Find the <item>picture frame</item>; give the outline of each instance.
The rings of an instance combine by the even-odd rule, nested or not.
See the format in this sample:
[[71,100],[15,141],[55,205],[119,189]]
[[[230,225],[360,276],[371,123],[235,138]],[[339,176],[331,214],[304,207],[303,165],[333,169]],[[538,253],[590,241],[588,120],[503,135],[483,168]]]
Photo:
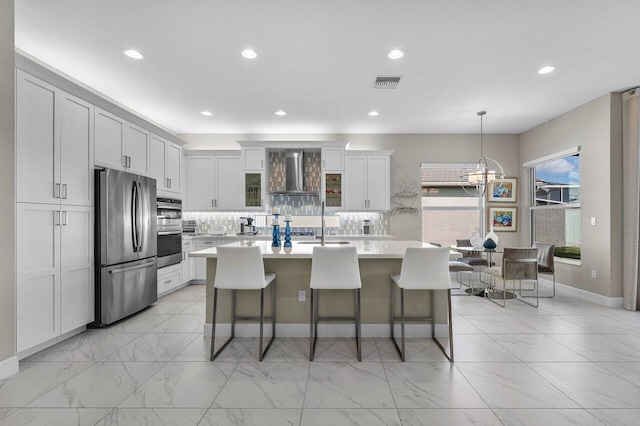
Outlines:
[[517,216],[517,207],[503,206],[492,206],[488,208],[489,228],[495,232],[517,232],[517,227],[518,223]]
[[490,182],[487,188],[487,202],[512,203],[516,203],[517,201],[518,177],[506,177],[500,182]]

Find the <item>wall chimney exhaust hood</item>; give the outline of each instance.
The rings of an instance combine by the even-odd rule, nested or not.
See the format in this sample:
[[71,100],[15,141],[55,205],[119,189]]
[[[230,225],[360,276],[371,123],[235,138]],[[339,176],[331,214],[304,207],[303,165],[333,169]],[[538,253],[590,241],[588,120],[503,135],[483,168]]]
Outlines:
[[304,155],[303,149],[288,149],[285,153],[285,175],[286,187],[285,191],[272,192],[269,194],[276,195],[303,196],[318,196],[317,192],[305,191]]

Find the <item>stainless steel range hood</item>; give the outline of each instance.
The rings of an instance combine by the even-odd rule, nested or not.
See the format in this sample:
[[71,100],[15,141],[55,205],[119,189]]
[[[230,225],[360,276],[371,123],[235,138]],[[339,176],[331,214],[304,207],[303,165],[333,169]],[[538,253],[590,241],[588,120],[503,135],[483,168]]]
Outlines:
[[313,195],[315,196],[319,194],[316,192],[305,191],[304,178],[304,154],[303,150],[295,150],[291,149],[286,151],[285,156],[285,177],[286,187],[285,191],[272,192],[273,195],[285,195],[296,196]]

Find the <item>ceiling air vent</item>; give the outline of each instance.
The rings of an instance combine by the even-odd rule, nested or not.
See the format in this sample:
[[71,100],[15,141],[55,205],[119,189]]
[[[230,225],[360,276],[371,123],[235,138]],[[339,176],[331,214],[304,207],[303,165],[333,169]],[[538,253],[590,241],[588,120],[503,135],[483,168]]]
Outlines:
[[396,89],[399,83],[402,76],[376,76],[376,78],[373,86],[375,90],[376,89]]

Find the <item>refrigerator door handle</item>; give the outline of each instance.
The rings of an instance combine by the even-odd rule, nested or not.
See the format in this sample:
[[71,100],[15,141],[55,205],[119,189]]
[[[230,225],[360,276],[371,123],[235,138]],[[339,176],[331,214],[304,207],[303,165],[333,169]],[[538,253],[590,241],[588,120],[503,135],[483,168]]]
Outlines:
[[136,212],[137,220],[136,228],[138,239],[138,252],[142,251],[143,247],[142,240],[143,242],[144,237],[143,214],[143,210],[142,206],[143,202],[142,191],[142,185],[138,181],[136,194],[137,198],[136,202],[137,204]]
[[131,209],[130,213],[131,221],[132,233],[132,237],[133,251],[136,252],[138,251],[138,241],[137,218],[137,185],[134,180],[132,188]]
[[147,268],[157,263],[157,259],[154,259],[142,264],[117,269],[109,270],[108,273],[111,274],[116,274],[134,270]]

